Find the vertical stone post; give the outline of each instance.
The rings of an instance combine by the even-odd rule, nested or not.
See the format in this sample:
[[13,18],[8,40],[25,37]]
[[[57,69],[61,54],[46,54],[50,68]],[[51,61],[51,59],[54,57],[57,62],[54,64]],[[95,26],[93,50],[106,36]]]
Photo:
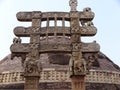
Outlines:
[[[40,39],[39,41],[40,37],[39,32],[41,20],[41,12],[33,12],[32,15],[32,29],[30,33],[30,51],[27,57],[26,58],[25,63],[27,67],[25,67],[25,76],[24,74],[25,78],[25,81],[24,90],[39,90],[39,81],[41,69],[41,65],[39,59],[39,55],[40,57],[39,53],[40,43]],[[39,16],[38,18],[34,18],[37,16]]]
[[79,17],[79,13],[80,12],[76,11],[77,1],[75,0],[70,0],[71,11],[70,12],[70,17],[71,21],[70,19],[71,36],[72,52],[71,58],[70,61],[70,75],[72,86],[72,90],[85,90],[85,69],[86,71],[85,61],[83,57],[82,58],[81,45],[82,45],[81,40],[81,34],[78,34],[79,30],[80,30]]
[[72,90],[85,90],[85,76],[72,76],[71,80],[72,78],[71,86],[72,84]]

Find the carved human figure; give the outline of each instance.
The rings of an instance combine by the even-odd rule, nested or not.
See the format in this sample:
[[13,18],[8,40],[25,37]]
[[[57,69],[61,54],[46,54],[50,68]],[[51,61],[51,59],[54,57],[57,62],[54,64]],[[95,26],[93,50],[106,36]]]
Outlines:
[[27,68],[28,70],[28,65],[30,58],[28,57],[26,57],[25,61],[23,63],[24,72],[28,72],[28,71]]
[[91,55],[92,56],[88,56],[87,65],[87,71],[88,73],[91,68],[95,60],[95,56]]
[[70,0],[69,2],[70,8],[71,6],[71,11],[76,11],[77,5],[78,4],[77,0]]

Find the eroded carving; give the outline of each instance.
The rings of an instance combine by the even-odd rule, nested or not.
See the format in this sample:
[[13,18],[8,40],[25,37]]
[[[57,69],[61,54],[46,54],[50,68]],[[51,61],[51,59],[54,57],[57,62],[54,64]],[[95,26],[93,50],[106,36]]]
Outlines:
[[20,44],[22,40],[21,39],[20,37],[16,38],[16,36],[13,40],[14,45],[16,43]]
[[93,26],[94,26],[93,22],[89,21],[81,21],[81,23],[82,27]]
[[71,6],[71,11],[77,11],[77,4],[78,4],[77,0],[70,0],[69,2],[70,8]]
[[34,58],[35,60],[37,56],[39,59],[39,45],[40,47],[39,43],[33,43],[31,44],[30,45],[30,51],[31,49],[30,54],[30,58],[34,60]]
[[35,11],[33,12],[32,13],[32,19],[40,19],[42,15],[43,14],[39,11]]
[[32,19],[32,12],[18,12],[17,15],[16,15],[18,20],[21,21],[31,21]]
[[73,57],[71,57],[69,65],[70,69],[69,67],[70,75],[70,76],[77,75],[85,75],[86,73],[86,60],[85,62],[84,58],[79,58],[81,59],[77,60]]
[[89,21],[93,20],[93,19],[95,15],[91,10],[91,8],[87,7],[88,8],[84,8],[83,10],[84,11],[79,13],[80,17],[80,20]]
[[73,47],[72,51],[80,51],[81,45],[81,43],[73,43],[72,46]]
[[86,63],[86,68],[88,74],[89,72],[89,71],[97,59],[97,55],[99,55],[97,53],[94,53],[90,54],[84,54],[84,56]]
[[39,75],[42,70],[42,66],[39,60],[32,60],[31,58],[27,57],[25,58],[27,59],[25,59],[23,67],[24,67],[24,75]]
[[82,57],[81,60],[75,60],[74,63],[74,74],[77,75],[85,75],[86,73],[86,63],[84,59]]
[[82,43],[81,46],[82,44],[81,51],[86,52],[98,52],[100,49],[100,47],[98,43],[96,43],[96,41],[91,42],[93,43]]
[[29,49],[29,44],[21,44],[23,43],[19,44],[14,43],[14,44],[11,45],[10,49],[12,53],[22,53],[20,54],[28,53],[30,48]]

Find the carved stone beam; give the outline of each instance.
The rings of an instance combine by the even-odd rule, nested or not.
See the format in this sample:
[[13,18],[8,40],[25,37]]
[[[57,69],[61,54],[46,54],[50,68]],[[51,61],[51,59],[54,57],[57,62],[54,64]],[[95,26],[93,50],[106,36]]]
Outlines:
[[[51,44],[47,45],[49,44],[42,44],[41,43],[39,52],[41,53],[54,52],[61,52],[65,53],[63,52],[67,53],[71,53],[71,46],[67,44],[57,44],[59,45]],[[28,53],[30,50],[30,45],[28,44],[18,44],[20,45],[16,44],[12,44],[10,48],[11,52],[14,53]]]
[[[51,20],[54,20],[55,14],[57,16],[57,20],[62,20],[63,16],[64,17],[66,21],[70,21],[70,13],[68,12],[42,12],[42,18],[41,17],[42,21],[45,21],[46,19],[46,22],[48,17],[50,21]],[[18,12],[17,15],[16,14],[18,20],[21,21],[32,21],[32,12]],[[89,21],[93,20],[94,16],[94,13],[92,12],[85,11],[81,11],[80,13],[79,11],[79,16],[80,20],[91,20]],[[39,19],[39,16],[34,17],[37,19]],[[37,12],[40,13],[41,13],[41,12]]]
[[[60,37],[61,35],[62,37],[63,33],[67,35],[70,36],[70,28],[68,27],[64,27],[64,32],[63,32],[63,28],[61,27],[57,27],[57,31],[55,27],[47,27],[47,30],[46,27],[41,27],[43,28],[39,28],[39,32],[35,33],[41,35],[42,36],[46,36],[46,31],[47,33],[47,34],[51,36],[52,35],[54,35],[55,30],[56,32]],[[33,27],[24,28],[26,27],[17,27],[14,29],[14,33],[16,36],[23,37],[29,37],[30,36],[30,32],[32,28]]]
[[91,43],[82,43],[81,47],[81,51],[85,53],[90,52],[99,52],[100,50],[100,46],[97,42],[96,44],[96,41],[95,41]]
[[84,27],[82,25],[80,29],[81,33],[81,36],[92,36],[96,35],[97,31],[97,28],[94,26],[88,26]]
[[24,44],[20,43],[22,44],[18,44],[14,43],[16,44],[12,44],[10,48],[10,49],[12,53],[17,53],[15,54],[20,53],[24,53],[22,54],[27,53],[30,51],[30,44]]
[[[48,44],[50,45],[41,43],[39,53],[45,53],[52,52],[50,53],[56,52],[67,53],[71,53],[73,49],[72,48],[70,44]],[[82,53],[93,52],[97,52],[101,49],[100,48],[99,44],[98,44],[95,42],[91,43],[82,43],[81,47],[81,51]],[[22,53],[25,54],[23,53],[28,53],[30,50],[30,45],[28,44],[12,44],[10,48],[11,52],[14,53],[19,53],[17,54]]]
[[28,28],[20,26],[19,27],[15,27],[14,30],[14,34],[19,37],[30,37],[30,32],[32,29],[32,27],[26,27]]
[[[41,17],[42,21],[47,20],[48,17],[50,21],[51,20],[54,20],[55,14],[57,16],[57,20],[62,20],[63,16],[65,19],[65,20],[69,21],[70,20],[69,17],[69,13],[67,12],[43,12],[42,15],[42,19]],[[21,21],[32,21],[32,12],[18,12],[17,15],[16,15],[18,20]],[[34,18],[39,19],[39,16],[35,16]],[[38,14],[42,12],[37,12]]]
[[[36,34],[40,34],[42,36],[46,36],[46,32],[47,32],[49,36],[53,36],[55,31],[55,29],[58,36],[63,36],[63,32],[66,36],[70,36],[72,32],[73,33],[80,34],[82,36],[94,36],[97,32],[97,31],[96,27],[92,26],[89,26],[85,27],[81,27],[80,30],[76,31],[78,32],[71,31],[70,33],[70,27],[64,27],[64,29],[63,31],[63,27],[57,27],[57,31],[55,27],[47,27],[47,30],[46,27],[44,27],[40,28],[38,33]],[[24,28],[26,27],[16,27],[14,30],[14,34],[19,37],[29,37],[30,36],[30,32],[32,28],[33,27]]]

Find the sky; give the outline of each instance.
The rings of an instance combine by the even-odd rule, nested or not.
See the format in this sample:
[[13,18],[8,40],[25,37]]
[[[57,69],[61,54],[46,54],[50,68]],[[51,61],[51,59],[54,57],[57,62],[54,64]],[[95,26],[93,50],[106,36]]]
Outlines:
[[[108,57],[115,63],[120,66],[120,40],[119,42],[120,36],[120,21],[119,23],[120,17],[120,0],[78,0],[78,5],[77,9],[78,11],[82,11],[84,7],[90,7],[95,14],[95,17],[93,21],[94,24],[97,28],[97,34],[93,37],[85,37],[81,39],[85,42],[91,42],[95,40],[100,44],[100,51],[104,53]],[[31,26],[31,23],[29,22],[19,22],[16,18],[16,13],[22,11],[40,11],[44,12],[51,11],[64,11],[69,12],[70,10],[69,4],[69,0],[0,0],[0,60],[1,60],[6,56],[11,53],[10,50],[10,46],[12,43],[13,39],[15,36],[13,32],[13,29],[17,26],[23,26],[28,27],[26,26]]]

